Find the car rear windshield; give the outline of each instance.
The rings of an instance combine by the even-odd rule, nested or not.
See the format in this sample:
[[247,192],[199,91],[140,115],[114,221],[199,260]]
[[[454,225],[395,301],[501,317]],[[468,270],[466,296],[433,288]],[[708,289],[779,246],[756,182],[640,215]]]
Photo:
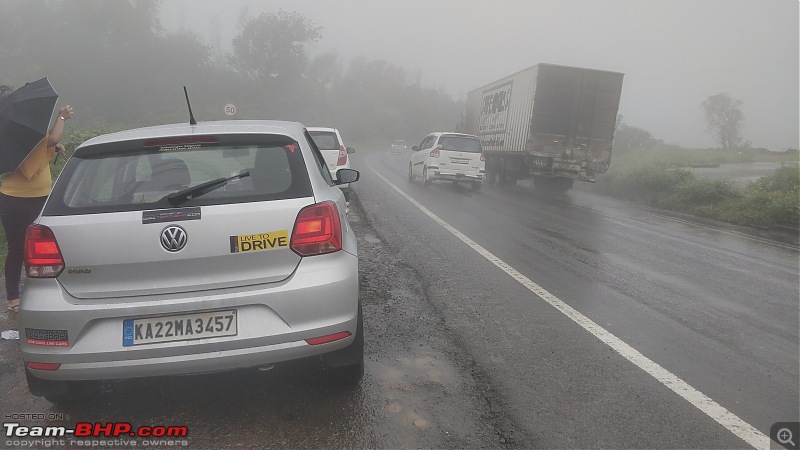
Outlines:
[[321,131],[309,131],[309,133],[313,139],[315,143],[320,150],[340,150],[340,144],[337,137],[335,132]]
[[439,144],[442,145],[442,150],[458,151],[475,153],[479,153],[482,151],[480,141],[475,138],[456,136],[442,136],[439,140]]
[[120,142],[81,148],[73,155],[57,180],[43,213],[48,216],[169,208],[176,206],[168,201],[167,195],[207,181],[249,173],[250,175],[230,180],[223,186],[181,203],[180,206],[201,206],[307,197],[313,194],[307,170],[297,143],[287,136],[258,135],[249,137],[235,136],[208,139],[220,141],[209,144],[161,145],[157,140]]

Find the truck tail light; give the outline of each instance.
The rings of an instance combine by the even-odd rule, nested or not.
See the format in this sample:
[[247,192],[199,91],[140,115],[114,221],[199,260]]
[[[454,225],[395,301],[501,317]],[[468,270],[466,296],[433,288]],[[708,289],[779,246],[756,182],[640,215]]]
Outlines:
[[332,253],[342,249],[342,230],[338,210],[334,202],[327,201],[305,207],[301,210],[296,219],[290,242],[290,247],[294,252],[303,257]]
[[32,278],[55,278],[63,271],[65,264],[58,244],[52,230],[45,226],[37,225],[32,225],[27,228],[25,244],[24,263],[27,277]]
[[348,155],[346,150],[344,146],[340,144],[339,154],[338,152],[337,166],[345,165],[347,163],[347,159]]
[[434,158],[438,158],[440,156],[440,152],[438,147],[436,147],[432,149],[430,153],[430,156]]
[[485,161],[485,155],[482,151],[480,154],[480,161]]

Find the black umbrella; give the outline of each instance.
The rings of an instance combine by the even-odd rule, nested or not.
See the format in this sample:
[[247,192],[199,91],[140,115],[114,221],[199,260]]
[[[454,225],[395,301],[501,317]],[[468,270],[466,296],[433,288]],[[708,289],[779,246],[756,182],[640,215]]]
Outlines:
[[28,83],[4,97],[0,101],[0,174],[16,170],[35,147],[46,136],[58,95],[45,77],[37,81]]

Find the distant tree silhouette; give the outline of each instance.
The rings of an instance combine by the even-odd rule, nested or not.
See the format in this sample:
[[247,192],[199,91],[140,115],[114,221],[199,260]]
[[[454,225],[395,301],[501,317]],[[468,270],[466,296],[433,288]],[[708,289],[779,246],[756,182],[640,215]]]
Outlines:
[[243,74],[249,78],[260,81],[274,80],[288,82],[299,80],[304,71],[307,60],[305,52],[305,45],[320,40],[322,27],[296,12],[287,12],[282,10],[277,12],[263,13],[255,18],[245,20],[239,33],[232,41],[233,53],[230,59],[234,66]]
[[710,96],[701,104],[701,108],[704,110],[707,124],[707,130],[715,135],[722,148],[727,149],[737,148],[742,143],[741,130],[744,117],[741,110],[742,102],[726,93],[722,93]]

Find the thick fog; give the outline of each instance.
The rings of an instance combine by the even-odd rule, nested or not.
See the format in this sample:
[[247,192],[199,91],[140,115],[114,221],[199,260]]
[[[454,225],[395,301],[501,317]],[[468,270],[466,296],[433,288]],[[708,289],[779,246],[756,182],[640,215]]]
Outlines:
[[716,146],[714,139],[706,130],[700,103],[710,95],[725,92],[742,101],[745,119],[742,135],[755,146],[778,150],[798,146],[798,97],[799,14],[797,0],[547,0],[486,0],[406,0],[395,2],[368,0],[165,0],[160,12],[166,30],[192,30],[216,50],[226,52],[242,18],[280,9],[299,12],[323,27],[321,40],[308,48],[309,56],[336,51],[345,64],[354,56],[383,59],[421,77],[422,85],[442,89],[457,99],[465,99],[467,91],[537,63],[544,62],[609,70],[626,73],[620,110],[626,123],[646,129],[665,142],[697,147]]
[[[744,143],[773,150],[798,147],[800,16],[797,0],[439,0],[433,1],[321,0],[0,0],[0,89],[6,91],[47,75],[64,101],[75,104],[78,113],[72,128],[116,129],[185,120],[185,103],[181,86],[188,85],[198,120],[225,119],[224,104],[235,103],[239,112],[232,118],[289,119],[312,125],[336,125],[354,138],[375,141],[401,138],[413,141],[430,131],[455,129],[468,91],[541,62],[608,70],[625,73],[620,111],[626,124],[648,130],[656,139],[689,147],[715,147],[719,144],[707,130],[701,103],[709,97],[723,92],[742,102]],[[259,22],[249,30],[267,34],[236,48],[231,41],[253,22]],[[277,43],[271,54],[259,42]],[[256,21],[268,12],[266,23]]]

